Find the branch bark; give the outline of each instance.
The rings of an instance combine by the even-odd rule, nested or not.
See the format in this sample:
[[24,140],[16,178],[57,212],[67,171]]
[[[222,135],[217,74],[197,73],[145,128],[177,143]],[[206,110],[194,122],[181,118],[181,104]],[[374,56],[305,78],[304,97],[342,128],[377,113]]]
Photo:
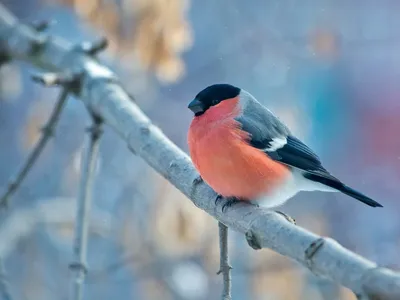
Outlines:
[[228,227],[222,223],[218,222],[219,227],[220,259],[220,268],[217,274],[222,274],[223,278],[223,288],[221,300],[232,300],[231,291],[231,284],[232,286],[231,277],[231,270],[232,268],[229,263],[228,239]]
[[90,140],[85,153],[82,154],[82,168],[80,185],[79,190],[79,196],[77,200],[76,224],[75,231],[75,238],[73,250],[74,260],[69,267],[75,272],[72,284],[72,295],[71,299],[78,300],[82,300],[83,296],[84,281],[88,270],[86,261],[88,240],[89,224],[89,217],[91,205],[91,194],[93,178],[93,172],[95,167],[97,156],[100,136],[102,131],[101,126],[101,122],[95,118],[92,126],[89,130]]
[[269,248],[295,260],[309,268],[313,273],[326,277],[351,289],[360,297],[375,299],[400,299],[400,275],[387,269],[377,268],[376,264],[344,248],[335,241],[329,238],[320,239],[320,237],[288,222],[285,218],[275,213],[243,203],[228,209],[226,213],[221,212],[222,201],[215,205],[214,200],[217,195],[209,186],[197,179],[199,175],[194,168],[189,157],[175,145],[149,120],[132,100],[118,82],[115,75],[107,68],[94,60],[79,47],[74,47],[66,41],[55,37],[50,38],[46,35],[21,24],[8,12],[2,7],[0,14],[0,51],[15,59],[21,59],[48,71],[82,73],[80,89],[77,93],[89,110],[99,116],[127,142],[128,147],[168,180],[191,200],[198,207],[232,229],[245,234],[250,245],[254,248]]

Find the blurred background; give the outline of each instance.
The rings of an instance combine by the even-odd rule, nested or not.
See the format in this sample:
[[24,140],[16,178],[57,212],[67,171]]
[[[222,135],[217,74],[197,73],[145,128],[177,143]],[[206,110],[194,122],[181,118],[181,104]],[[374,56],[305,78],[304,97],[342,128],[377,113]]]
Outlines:
[[[99,57],[116,72],[139,105],[173,142],[187,152],[186,134],[192,115],[186,106],[196,93],[207,85],[219,82],[229,82],[248,90],[283,119],[296,134],[314,148],[332,172],[351,186],[364,192],[384,205],[384,209],[372,209],[341,194],[317,193],[301,193],[284,205],[282,210],[294,217],[299,225],[315,233],[332,237],[348,248],[383,266],[400,269],[400,184],[400,84],[400,1],[333,1],[237,0],[1,0],[3,4],[24,22],[52,19],[57,21],[48,31],[76,43],[93,40],[106,35],[111,44]],[[223,280],[215,274],[219,268],[217,222],[199,209],[131,152],[115,133],[106,128],[101,143],[93,194],[88,260],[90,271],[86,280],[85,299],[141,299],[190,300],[219,299]],[[80,100],[70,98],[53,138],[12,200],[9,210],[1,213],[0,230],[0,255],[4,259],[13,299],[67,299],[70,288],[68,264],[71,260],[76,196],[80,175],[80,155],[86,141],[84,129],[89,125],[88,114]],[[233,299],[276,300],[355,300],[354,295],[346,289],[316,277],[296,263],[269,250],[253,251],[242,236],[233,232],[230,236],[231,262],[233,266]],[[5,190],[11,176],[15,174],[40,136],[40,128],[46,121],[59,93],[58,88],[44,88],[31,82],[30,76],[35,70],[26,64],[15,62],[0,68],[0,191]]]

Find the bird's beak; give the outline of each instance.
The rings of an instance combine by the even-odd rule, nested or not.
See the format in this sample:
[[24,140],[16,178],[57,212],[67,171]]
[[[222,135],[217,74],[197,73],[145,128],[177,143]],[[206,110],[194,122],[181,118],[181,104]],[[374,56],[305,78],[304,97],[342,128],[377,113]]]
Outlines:
[[203,113],[204,113],[204,104],[197,99],[193,99],[189,104],[188,107],[195,115],[199,115]]

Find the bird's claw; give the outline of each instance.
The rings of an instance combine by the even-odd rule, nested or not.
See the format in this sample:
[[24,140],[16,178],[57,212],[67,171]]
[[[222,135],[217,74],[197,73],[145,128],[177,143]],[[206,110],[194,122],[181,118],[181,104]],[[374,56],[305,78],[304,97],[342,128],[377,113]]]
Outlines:
[[[235,197],[231,196],[233,197],[226,197],[226,201],[223,205],[222,208],[222,212],[224,213],[226,209],[237,203],[243,201],[239,198]],[[215,205],[217,205],[217,202],[222,199],[225,198],[220,194],[218,194],[215,200]]]
[[217,205],[217,202],[223,198],[224,197],[220,194],[218,194],[215,200],[215,205]]
[[[233,205],[241,200],[235,197],[227,197],[225,202],[222,207],[222,212],[224,213],[226,209],[227,208],[231,207]],[[217,205],[217,202],[223,198],[224,197],[220,194],[218,194],[215,201],[215,205]]]
[[223,205],[222,208],[222,212],[224,213],[226,208],[228,208],[237,203],[241,201],[238,198],[234,197],[228,197],[226,201]]

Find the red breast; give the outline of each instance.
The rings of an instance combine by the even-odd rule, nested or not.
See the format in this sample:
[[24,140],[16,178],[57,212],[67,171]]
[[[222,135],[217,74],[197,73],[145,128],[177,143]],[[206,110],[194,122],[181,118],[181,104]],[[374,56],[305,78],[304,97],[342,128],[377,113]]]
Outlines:
[[189,129],[188,138],[189,151],[193,162],[203,179],[218,193],[224,196],[233,196],[251,200],[259,197],[273,191],[281,185],[287,179],[290,174],[288,167],[272,160],[264,153],[248,144],[249,138],[249,133],[240,130],[240,123],[233,119],[240,114],[238,97],[232,99],[226,100],[215,106],[208,109],[204,114],[193,119]]

